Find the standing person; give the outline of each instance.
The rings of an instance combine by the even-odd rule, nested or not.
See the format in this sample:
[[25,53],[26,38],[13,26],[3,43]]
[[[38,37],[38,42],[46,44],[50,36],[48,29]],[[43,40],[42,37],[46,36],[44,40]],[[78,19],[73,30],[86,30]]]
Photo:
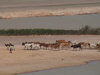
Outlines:
[[11,43],[9,43],[10,54],[11,52],[12,54],[12,50],[16,50],[14,48],[14,45]]
[[10,52],[8,53],[12,53],[13,47],[11,44],[9,47],[10,48]]

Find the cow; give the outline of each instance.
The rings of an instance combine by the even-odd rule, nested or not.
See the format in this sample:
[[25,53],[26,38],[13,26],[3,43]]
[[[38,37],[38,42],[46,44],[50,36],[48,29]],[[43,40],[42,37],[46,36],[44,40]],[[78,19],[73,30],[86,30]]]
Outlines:
[[74,50],[78,48],[80,49],[78,50],[82,50],[81,44],[75,44],[70,46],[74,49],[72,50]]
[[80,43],[82,47],[86,48],[90,48],[90,43],[84,42],[80,42],[79,45]]

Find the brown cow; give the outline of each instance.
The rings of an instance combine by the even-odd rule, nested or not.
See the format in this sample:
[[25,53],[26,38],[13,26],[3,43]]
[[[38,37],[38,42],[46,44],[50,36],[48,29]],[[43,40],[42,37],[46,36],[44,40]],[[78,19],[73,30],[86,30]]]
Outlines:
[[65,43],[67,41],[63,40],[56,40],[56,43]]
[[72,43],[70,42],[72,41],[67,41],[69,42],[60,43],[60,48],[67,48],[65,47],[70,48]]
[[50,46],[50,44],[42,43],[38,43],[40,44],[40,48],[42,48],[42,47],[46,49],[47,50]]
[[90,48],[90,43],[84,42],[80,42],[79,45],[80,43],[82,47],[86,48]]
[[60,48],[60,44],[58,43],[52,43],[54,44],[50,44],[51,49],[59,49]]
[[99,48],[100,50],[100,44],[96,44],[96,48]]

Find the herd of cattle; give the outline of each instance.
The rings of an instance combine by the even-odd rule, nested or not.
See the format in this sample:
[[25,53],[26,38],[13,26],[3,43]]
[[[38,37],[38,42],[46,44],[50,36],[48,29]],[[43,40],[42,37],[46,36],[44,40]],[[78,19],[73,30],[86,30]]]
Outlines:
[[[91,48],[100,49],[100,43],[92,44],[91,44],[87,42],[75,42],[74,40],[74,42],[62,40],[56,40],[56,42],[54,43],[48,43],[34,42],[22,42],[22,46],[24,46],[24,50],[32,50],[39,49],[37,50],[41,49],[50,50],[55,50],[55,49],[59,50],[64,49],[73,48],[73,50],[76,50],[78,47],[78,50],[82,50],[84,48],[88,48],[93,49]],[[13,46],[14,49],[14,45],[10,43],[11,44],[5,44],[5,45],[7,48],[8,50],[10,46]]]
[[24,50],[28,50],[41,49],[52,50],[56,49],[59,50],[64,49],[73,48],[73,50],[77,50],[76,49],[79,48],[78,50],[82,50],[84,48],[95,48],[99,49],[100,47],[100,43],[92,44],[91,44],[87,42],[74,42],[62,40],[56,40],[56,42],[54,43],[48,43],[34,42],[22,42],[22,46],[24,46]]

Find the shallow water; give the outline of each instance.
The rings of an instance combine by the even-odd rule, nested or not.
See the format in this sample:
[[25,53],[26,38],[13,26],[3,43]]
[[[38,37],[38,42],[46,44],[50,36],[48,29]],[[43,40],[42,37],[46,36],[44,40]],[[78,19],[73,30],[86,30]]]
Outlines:
[[81,15],[67,16],[54,16],[40,17],[26,18],[19,18],[5,19],[0,19],[0,29],[26,29],[41,28],[56,29],[78,29],[86,25],[88,25],[92,27],[100,27],[100,14],[92,14],[90,15]]
[[12,7],[15,6],[13,7],[21,6],[25,6],[34,5],[32,6],[37,5],[41,5],[52,4],[50,5],[55,4],[74,4],[78,3],[76,4],[81,3],[93,3],[100,2],[100,0],[0,0],[0,7],[7,7],[8,6]]
[[54,69],[48,70],[35,72],[23,74],[17,74],[20,75],[100,75],[100,61],[94,61],[96,62],[91,62],[85,65],[77,66],[69,67]]

